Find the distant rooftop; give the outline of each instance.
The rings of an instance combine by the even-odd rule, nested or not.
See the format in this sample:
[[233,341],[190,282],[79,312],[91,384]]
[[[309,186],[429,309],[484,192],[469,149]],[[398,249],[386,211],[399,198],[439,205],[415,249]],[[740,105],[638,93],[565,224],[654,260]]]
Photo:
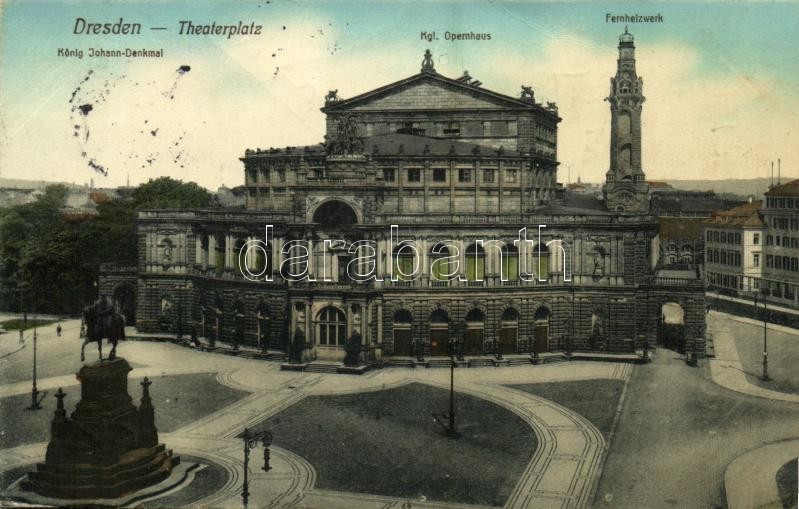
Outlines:
[[793,180],[784,184],[776,186],[767,191],[765,195],[770,197],[777,196],[788,196],[792,197],[799,196],[799,179]]
[[760,216],[760,211],[762,204],[762,200],[758,200],[747,203],[726,211],[719,211],[712,213],[710,218],[706,220],[705,224],[728,225],[742,227],[746,226],[753,227],[762,227],[764,224]]

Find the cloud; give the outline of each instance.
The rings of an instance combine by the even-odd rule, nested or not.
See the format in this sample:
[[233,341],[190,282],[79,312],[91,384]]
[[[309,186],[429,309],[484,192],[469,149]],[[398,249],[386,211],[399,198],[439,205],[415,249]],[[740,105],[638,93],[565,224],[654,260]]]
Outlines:
[[[0,159],[3,176],[85,182],[91,177],[103,185],[122,185],[128,173],[133,184],[162,174],[194,181],[213,189],[223,184],[234,186],[243,183],[243,168],[238,159],[247,148],[320,143],[324,133],[323,98],[329,89],[338,89],[341,97],[349,97],[418,73],[424,47],[418,41],[387,44],[381,41],[360,39],[323,19],[294,18],[266,28],[263,37],[221,41],[206,51],[173,52],[166,58],[98,66],[92,85],[112,78],[111,72],[124,72],[125,77],[85,119],[92,129],[85,152],[109,170],[109,178],[101,178],[89,168],[75,139],[70,114],[69,93],[82,77],[78,71],[61,78],[61,95],[30,112],[23,108],[6,108],[3,119],[8,132]],[[729,67],[725,73],[704,73],[697,49],[674,42],[651,44],[638,40],[638,73],[644,77],[643,164],[649,178],[742,178],[763,175],[768,162],[780,155],[784,161],[799,161],[799,142],[795,123],[796,99],[773,75],[750,76]],[[537,101],[557,101],[562,119],[558,135],[558,157],[562,164],[559,180],[564,183],[569,168],[573,179],[602,181],[608,165],[610,112],[605,99],[616,64],[615,40],[603,46],[578,37],[559,34],[542,47],[512,46],[495,43],[433,45],[437,71],[455,78],[466,69],[487,88],[516,96],[522,84],[534,86]],[[173,86],[180,65],[191,65],[191,71],[180,77],[171,99],[162,95]]]

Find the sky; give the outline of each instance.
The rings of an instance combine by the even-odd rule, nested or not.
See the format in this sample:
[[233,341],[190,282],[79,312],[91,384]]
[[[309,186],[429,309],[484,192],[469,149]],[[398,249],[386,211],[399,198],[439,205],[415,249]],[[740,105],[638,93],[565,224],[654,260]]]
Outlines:
[[[557,102],[561,118],[558,135],[559,181],[602,181],[608,168],[610,131],[609,78],[615,74],[618,38],[626,24],[608,22],[607,15],[662,15],[663,23],[628,23],[629,30],[635,37],[638,71],[644,82],[643,133],[643,168],[650,180],[767,177],[771,162],[781,158],[783,175],[799,175],[799,2],[499,2],[397,1],[321,2],[266,0],[258,2],[84,1],[80,2],[6,1],[0,5],[0,177],[85,183],[92,179],[97,188],[136,184],[164,175],[212,188],[243,184],[243,150],[322,142],[325,118],[319,110],[329,89],[347,98],[418,73],[425,49],[431,49],[437,72],[455,78],[466,70],[487,89],[517,97],[522,84],[534,87],[536,100]],[[181,19],[197,24],[262,25],[261,35],[179,35]],[[77,17],[92,23],[141,23],[140,35],[73,34]],[[163,49],[163,58],[90,58],[89,49]],[[491,33],[489,41],[447,41],[446,32]],[[83,58],[58,55],[59,50],[83,51]],[[422,40],[424,32],[436,31],[437,41]]]

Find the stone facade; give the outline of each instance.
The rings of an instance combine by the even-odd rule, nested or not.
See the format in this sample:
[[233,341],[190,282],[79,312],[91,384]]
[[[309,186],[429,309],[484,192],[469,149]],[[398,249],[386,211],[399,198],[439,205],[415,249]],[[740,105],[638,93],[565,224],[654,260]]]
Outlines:
[[[305,341],[307,358],[343,360],[345,342],[354,336],[362,341],[361,362],[368,363],[384,358],[445,355],[449,337],[462,338],[466,355],[574,350],[630,352],[656,340],[661,306],[670,301],[682,306],[689,335],[701,347],[704,334],[703,282],[695,278],[668,278],[656,273],[652,252],[658,224],[645,205],[619,209],[618,203],[565,191],[557,181],[557,106],[536,104],[532,89],[524,86],[518,99],[489,91],[466,75],[455,80],[438,74],[429,53],[419,74],[346,100],[331,90],[323,108],[328,126],[325,142],[311,146],[245,150],[243,160],[247,210],[141,211],[138,221],[139,243],[137,327],[144,332],[197,330],[198,336],[286,351],[291,340]],[[369,256],[372,279],[360,281],[353,261],[365,252],[347,249],[359,240]],[[644,184],[640,165],[618,171],[635,174],[634,193]],[[606,184],[612,196],[621,190],[621,177]],[[647,202],[647,192],[634,197]]]

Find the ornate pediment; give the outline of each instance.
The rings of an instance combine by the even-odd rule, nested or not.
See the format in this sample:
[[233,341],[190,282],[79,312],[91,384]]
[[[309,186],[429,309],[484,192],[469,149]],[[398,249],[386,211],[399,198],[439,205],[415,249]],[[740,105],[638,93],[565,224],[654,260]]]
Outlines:
[[509,108],[540,109],[539,105],[501,94],[470,84],[451,79],[435,73],[423,73],[349,99],[328,103],[323,110],[328,113],[335,113],[347,111],[400,110],[449,109],[496,109]]

